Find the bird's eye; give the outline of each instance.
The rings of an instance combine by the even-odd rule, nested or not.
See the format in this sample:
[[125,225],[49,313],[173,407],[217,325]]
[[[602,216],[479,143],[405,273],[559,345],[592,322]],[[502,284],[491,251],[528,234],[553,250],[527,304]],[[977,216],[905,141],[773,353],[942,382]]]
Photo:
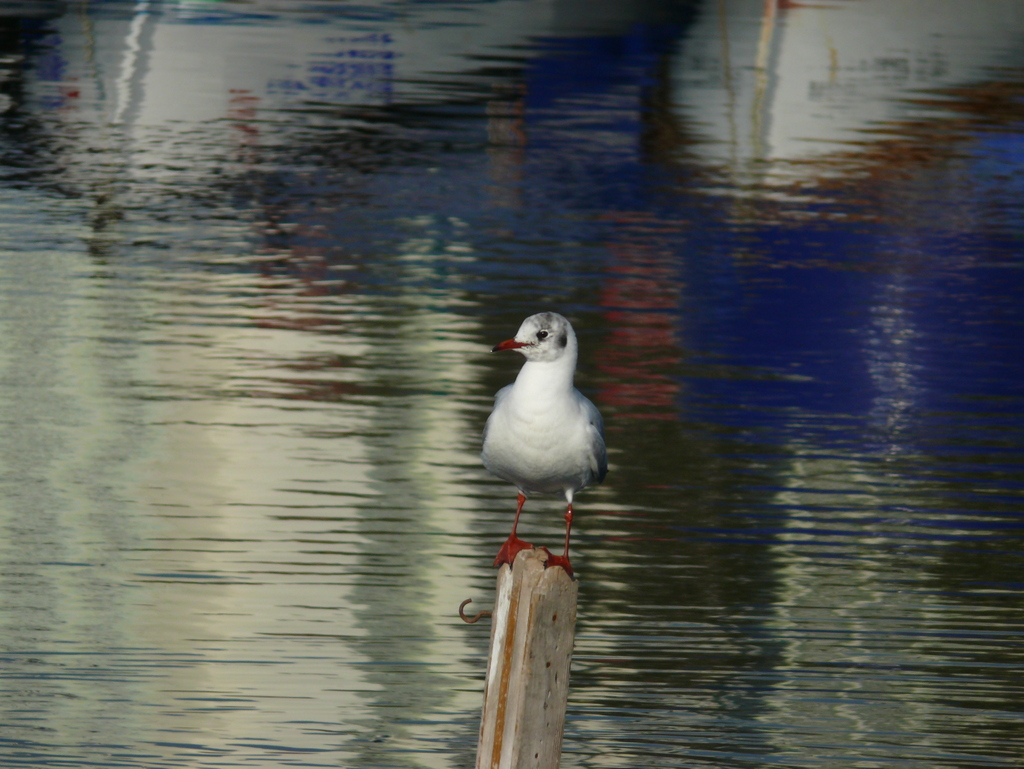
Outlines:
[[537,338],[540,340],[546,339],[550,333],[546,330],[540,330],[537,334]]

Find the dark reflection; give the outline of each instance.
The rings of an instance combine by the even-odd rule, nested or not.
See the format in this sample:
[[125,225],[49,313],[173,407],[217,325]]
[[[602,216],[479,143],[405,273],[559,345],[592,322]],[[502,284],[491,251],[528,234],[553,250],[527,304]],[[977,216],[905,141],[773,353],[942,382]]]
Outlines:
[[[930,4],[893,53],[873,24],[906,22],[903,5],[871,3],[775,8],[760,1],[662,7],[557,5],[549,18],[530,2],[331,9],[305,4],[79,3],[48,20],[3,21],[0,136],[3,317],[0,326],[5,611],[11,619],[0,643],[11,664],[1,735],[39,767],[110,754],[125,766],[220,765],[275,765],[283,753],[306,765],[471,766],[488,630],[456,619],[459,601],[489,605],[490,558],[511,522],[511,499],[478,465],[479,435],[493,396],[511,371],[485,351],[532,312],[554,308],[571,317],[581,340],[578,385],[605,413],[612,468],[606,485],[580,495],[575,561],[581,580],[580,617],[566,743],[565,766],[1007,765],[1020,753],[1021,487],[1020,72],[1017,15],[1006,3]],[[559,506],[538,501],[522,521],[532,540],[559,541]],[[63,668],[53,661],[65,643],[81,654]],[[964,30],[955,45],[943,33],[956,13]]]

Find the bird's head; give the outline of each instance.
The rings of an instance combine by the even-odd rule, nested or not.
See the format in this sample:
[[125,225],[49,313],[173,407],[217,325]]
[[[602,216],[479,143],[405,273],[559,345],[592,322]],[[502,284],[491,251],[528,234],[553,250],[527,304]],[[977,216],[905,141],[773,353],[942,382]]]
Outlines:
[[492,352],[507,350],[515,350],[521,353],[530,361],[548,362],[558,360],[568,353],[574,354],[576,350],[576,338],[570,322],[562,315],[551,312],[546,312],[533,315],[524,320],[514,338],[502,342],[492,348]]

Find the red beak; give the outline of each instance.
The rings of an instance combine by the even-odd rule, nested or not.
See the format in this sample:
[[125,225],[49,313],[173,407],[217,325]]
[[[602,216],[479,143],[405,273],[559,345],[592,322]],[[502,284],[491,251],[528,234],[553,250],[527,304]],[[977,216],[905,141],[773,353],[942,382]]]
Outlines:
[[500,343],[493,347],[491,351],[495,352],[520,348],[530,346],[530,343],[526,342],[519,342],[514,339],[510,339]]

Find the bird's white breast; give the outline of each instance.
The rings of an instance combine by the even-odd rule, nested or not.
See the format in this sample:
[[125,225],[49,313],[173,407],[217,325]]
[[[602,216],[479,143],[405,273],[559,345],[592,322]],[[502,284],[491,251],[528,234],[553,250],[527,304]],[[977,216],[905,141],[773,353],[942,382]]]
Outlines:
[[570,489],[576,491],[596,479],[598,443],[603,448],[599,433],[591,423],[589,415],[593,408],[579,392],[572,388],[540,399],[527,388],[516,387],[500,395],[495,408],[486,425],[482,458],[486,467],[496,475],[512,482],[525,492],[559,493]]

